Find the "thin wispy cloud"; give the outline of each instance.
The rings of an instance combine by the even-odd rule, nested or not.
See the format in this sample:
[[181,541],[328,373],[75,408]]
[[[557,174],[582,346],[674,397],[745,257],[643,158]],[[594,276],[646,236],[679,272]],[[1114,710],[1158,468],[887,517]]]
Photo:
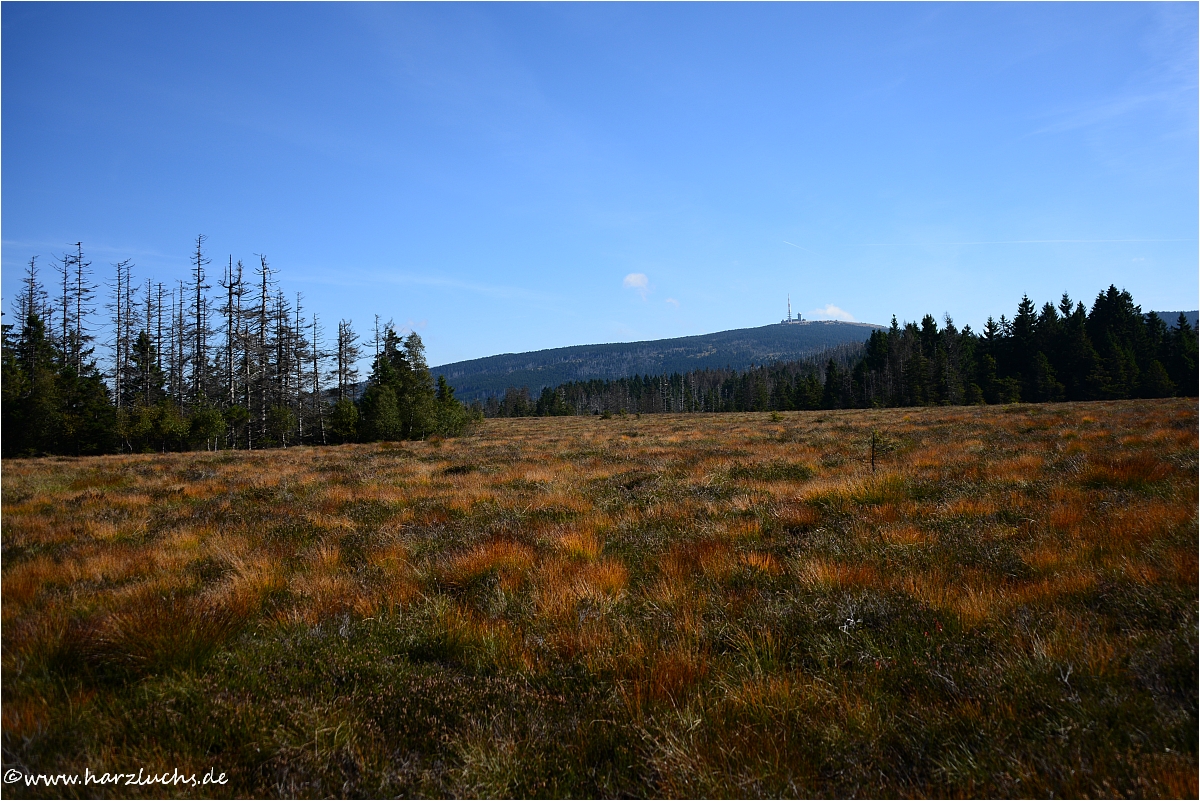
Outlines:
[[810,249],[796,244],[786,240],[782,240],[784,243],[801,250],[820,257],[822,255]]
[[1058,121],[1032,131],[1030,135],[1051,134],[1065,132],[1105,123],[1138,111],[1149,105],[1174,102],[1179,92],[1163,91],[1146,94],[1133,94],[1104,100],[1088,106],[1081,107],[1057,113]]

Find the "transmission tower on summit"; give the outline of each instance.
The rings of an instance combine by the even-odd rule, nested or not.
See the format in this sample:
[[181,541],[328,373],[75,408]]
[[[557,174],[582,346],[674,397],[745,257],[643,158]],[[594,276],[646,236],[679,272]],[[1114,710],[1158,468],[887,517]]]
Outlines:
[[797,324],[806,322],[799,313],[793,319],[790,301],[790,294],[789,292],[787,304],[787,317],[781,321],[781,324]]

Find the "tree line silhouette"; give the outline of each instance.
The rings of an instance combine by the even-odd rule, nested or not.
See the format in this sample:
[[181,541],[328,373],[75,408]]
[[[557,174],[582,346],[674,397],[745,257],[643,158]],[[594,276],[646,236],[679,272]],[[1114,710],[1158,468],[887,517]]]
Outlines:
[[197,236],[189,280],[170,286],[149,280],[135,284],[130,259],[113,264],[104,342],[97,342],[98,285],[81,243],[55,260],[53,289],[42,284],[36,257],[29,259],[20,294],[12,304],[13,320],[2,327],[2,449],[4,456],[268,447],[451,435],[461,432],[472,416],[443,381],[435,387],[426,362],[423,343],[415,331],[402,339],[391,322],[374,321],[372,373],[360,398],[357,366],[364,349],[349,320],[340,320],[329,348],[317,313],[306,319],[299,293],[293,302],[279,287],[276,273],[263,255],[251,271],[230,256],[213,295],[203,237]]
[[1197,334],[1182,312],[1171,328],[1154,312],[1144,314],[1128,292],[1109,286],[1087,309],[1067,296],[1039,308],[1024,296],[1013,318],[988,319],[981,334],[926,315],[920,322],[873,331],[867,343],[832,347],[817,357],[735,370],[707,369],[606,380],[571,381],[543,389],[536,399],[523,387],[464,407],[443,376],[433,382],[418,334],[399,335],[391,322],[374,321],[372,371],[363,389],[356,368],[364,349],[349,320],[340,320],[329,350],[317,313],[305,318],[299,293],[293,303],[279,287],[275,271],[262,255],[251,272],[230,256],[213,296],[203,235],[196,238],[189,281],[135,284],[130,260],[114,263],[105,342],[96,342],[97,286],[81,243],[55,260],[53,292],[41,282],[36,256],[30,260],[2,338],[2,448],[4,456],[274,447],[456,435],[476,418],[628,413],[754,411],[1166,397],[1197,394]]
[[489,398],[481,407],[485,415],[494,417],[546,415],[679,412],[723,412],[938,405],[958,405],[1188,396],[1197,395],[1197,334],[1182,312],[1171,328],[1155,312],[1143,313],[1128,292],[1112,286],[1098,295],[1089,311],[1064,293],[1058,304],[1046,303],[1040,309],[1025,295],[1012,318],[988,319],[981,334],[966,326],[959,330],[948,316],[940,327],[932,314],[900,327],[894,316],[890,328],[874,331],[866,344],[833,348],[814,358],[753,367],[747,370],[702,370],[607,380],[574,381],[543,389],[536,399],[525,388],[511,388],[500,398]]

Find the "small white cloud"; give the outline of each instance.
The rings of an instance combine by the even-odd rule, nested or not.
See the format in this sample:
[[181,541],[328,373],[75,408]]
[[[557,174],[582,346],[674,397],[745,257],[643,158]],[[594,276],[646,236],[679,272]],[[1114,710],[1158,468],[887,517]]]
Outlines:
[[642,273],[629,273],[623,280],[623,286],[626,288],[631,288],[637,291],[644,301],[648,293],[648,277]]
[[678,308],[680,304],[676,299],[672,298],[667,298],[665,302],[666,303],[673,306],[673,307]]
[[839,320],[849,322],[855,322],[854,318],[851,314],[840,308],[832,304],[828,304],[824,308],[811,311],[810,316],[815,318]]

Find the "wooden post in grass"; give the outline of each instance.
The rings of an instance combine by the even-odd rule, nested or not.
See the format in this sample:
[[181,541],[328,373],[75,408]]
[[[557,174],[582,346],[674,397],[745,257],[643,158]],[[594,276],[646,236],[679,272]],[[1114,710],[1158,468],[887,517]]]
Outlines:
[[876,436],[877,436],[875,428],[874,430],[873,428],[871,438],[871,469],[873,474],[875,471]]

